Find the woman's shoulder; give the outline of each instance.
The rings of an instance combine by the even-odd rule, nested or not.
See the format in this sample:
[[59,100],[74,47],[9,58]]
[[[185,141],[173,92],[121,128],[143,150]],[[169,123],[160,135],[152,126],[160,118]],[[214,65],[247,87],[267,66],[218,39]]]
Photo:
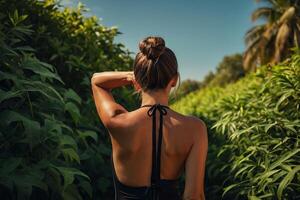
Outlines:
[[206,126],[205,122],[200,118],[192,115],[187,115],[186,118],[187,116],[189,120],[196,126]]
[[[202,119],[193,116],[193,118],[195,125],[194,140],[199,142],[200,145],[202,150],[207,148],[208,144],[208,131],[207,127],[205,123]],[[207,151],[206,149],[205,151]]]
[[193,129],[196,134],[202,133],[202,134],[207,132],[207,128],[206,123],[200,118],[192,115],[188,115],[185,117],[187,117],[190,123],[191,128]]
[[177,112],[173,110],[171,111],[176,114],[173,115],[173,119],[177,119],[175,120],[180,123],[177,124],[180,124],[190,130],[196,130],[200,128],[202,129],[207,127],[204,121],[198,117],[196,116],[191,115],[187,115]]
[[178,112],[174,111],[178,116],[180,116],[181,119],[190,125],[197,126],[205,126],[205,124],[203,120],[198,117],[191,115],[185,115]]

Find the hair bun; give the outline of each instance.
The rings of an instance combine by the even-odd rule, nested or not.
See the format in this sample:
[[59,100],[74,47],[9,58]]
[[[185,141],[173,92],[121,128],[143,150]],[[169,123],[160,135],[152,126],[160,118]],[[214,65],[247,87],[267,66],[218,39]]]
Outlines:
[[166,46],[165,48],[165,43],[164,39],[160,37],[150,36],[148,37],[147,37],[141,41],[140,40],[139,47],[140,51],[145,55],[146,55],[148,59],[152,59],[154,60],[158,58],[158,57],[164,53]]

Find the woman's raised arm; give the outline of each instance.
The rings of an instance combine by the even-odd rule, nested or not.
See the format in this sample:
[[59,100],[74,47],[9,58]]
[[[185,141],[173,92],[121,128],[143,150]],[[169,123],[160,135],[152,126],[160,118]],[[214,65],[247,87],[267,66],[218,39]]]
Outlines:
[[105,127],[111,127],[117,124],[123,120],[118,116],[123,113],[128,112],[124,107],[116,102],[111,93],[111,89],[115,88],[130,84],[132,83],[133,72],[129,71],[108,71],[106,72],[94,73],[91,79],[91,82],[93,97],[96,107],[99,116]]
[[132,83],[133,73],[133,71],[106,71],[104,72],[94,73],[91,79],[92,86],[93,85],[94,85],[102,88],[108,90],[130,84]]

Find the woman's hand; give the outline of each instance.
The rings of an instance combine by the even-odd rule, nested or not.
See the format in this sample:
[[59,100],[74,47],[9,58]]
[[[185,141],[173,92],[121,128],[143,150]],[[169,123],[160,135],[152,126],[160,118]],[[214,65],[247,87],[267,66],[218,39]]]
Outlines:
[[137,92],[138,92],[142,89],[141,88],[137,83],[135,79],[134,72],[132,71],[133,72],[129,72],[127,75],[127,81],[131,82],[131,83]]
[[127,75],[127,79],[129,82],[130,80],[133,85],[135,83],[135,79],[134,72],[132,71],[130,73],[129,71]]

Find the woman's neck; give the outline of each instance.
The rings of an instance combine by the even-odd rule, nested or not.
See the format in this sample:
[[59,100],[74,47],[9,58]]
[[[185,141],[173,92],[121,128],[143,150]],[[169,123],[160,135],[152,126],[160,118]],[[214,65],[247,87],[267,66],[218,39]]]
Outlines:
[[169,100],[168,93],[166,91],[162,90],[163,91],[158,91],[142,92],[142,101],[141,105],[148,105],[159,104],[168,106],[168,98]]

